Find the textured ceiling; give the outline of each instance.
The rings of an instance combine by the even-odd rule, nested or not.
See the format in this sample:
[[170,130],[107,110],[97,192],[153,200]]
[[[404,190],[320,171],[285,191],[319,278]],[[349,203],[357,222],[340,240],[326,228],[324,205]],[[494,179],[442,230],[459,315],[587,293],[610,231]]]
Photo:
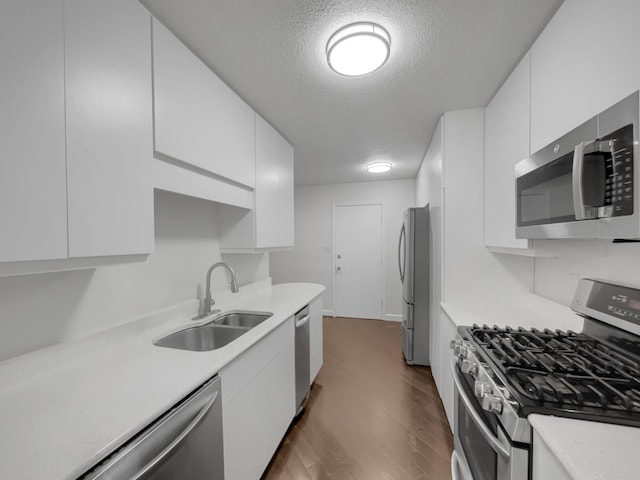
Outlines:
[[[221,78],[285,136],[295,149],[295,184],[321,184],[415,177],[439,117],[445,111],[485,106],[561,4],[560,0],[176,0],[141,0],[149,10],[189,46]],[[360,20],[379,22],[391,34],[391,54],[388,62],[375,73],[356,78],[339,76],[328,67],[324,51],[328,38],[339,27]],[[392,172],[376,176],[366,173],[363,166],[376,159],[390,160],[395,166]]]

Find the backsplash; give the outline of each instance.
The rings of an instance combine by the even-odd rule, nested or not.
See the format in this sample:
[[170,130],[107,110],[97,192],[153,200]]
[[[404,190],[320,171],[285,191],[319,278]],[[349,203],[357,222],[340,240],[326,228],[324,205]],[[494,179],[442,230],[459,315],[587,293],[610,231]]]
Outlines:
[[536,257],[535,262],[534,289],[535,293],[560,303],[567,305],[571,303],[578,281],[581,277],[597,278],[634,285],[640,287],[640,243],[614,243],[602,240],[533,240],[534,248],[548,256]]
[[[166,192],[155,191],[155,253],[151,254],[146,262],[106,266],[84,270],[0,278],[0,361],[5,359],[122,324],[154,311],[198,298],[202,298],[206,271],[211,264],[220,260],[217,204]],[[268,254],[250,255],[225,255],[223,259],[235,269],[239,286],[267,278],[269,274]],[[229,281],[222,270],[216,270],[212,278],[212,292],[229,290]]]

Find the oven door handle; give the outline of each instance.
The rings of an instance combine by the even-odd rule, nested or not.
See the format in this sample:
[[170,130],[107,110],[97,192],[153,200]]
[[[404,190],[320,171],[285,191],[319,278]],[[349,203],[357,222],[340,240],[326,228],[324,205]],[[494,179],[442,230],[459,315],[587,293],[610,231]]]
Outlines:
[[453,378],[456,389],[468,412],[484,438],[495,452],[500,454],[506,459],[510,458],[510,451],[504,446],[487,426],[476,410],[470,399],[468,398],[459,378],[457,371],[457,362],[455,356],[452,360],[451,365]]
[[[462,461],[458,452],[454,449],[452,453],[451,460],[451,474],[452,480],[468,480],[473,478],[469,470],[467,465]],[[458,471],[462,472],[462,476],[458,475]]]

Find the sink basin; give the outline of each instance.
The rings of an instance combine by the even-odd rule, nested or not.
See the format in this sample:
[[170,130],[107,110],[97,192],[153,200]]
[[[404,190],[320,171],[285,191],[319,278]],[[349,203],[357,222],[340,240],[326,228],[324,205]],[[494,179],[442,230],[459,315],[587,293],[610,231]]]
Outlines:
[[272,316],[270,313],[254,312],[229,312],[213,320],[213,323],[217,325],[224,325],[236,327],[252,328],[258,325]]
[[164,347],[195,351],[209,351],[221,348],[238,338],[249,330],[249,328],[231,327],[208,324],[202,326],[194,327],[185,329],[166,336],[154,342],[154,345]]

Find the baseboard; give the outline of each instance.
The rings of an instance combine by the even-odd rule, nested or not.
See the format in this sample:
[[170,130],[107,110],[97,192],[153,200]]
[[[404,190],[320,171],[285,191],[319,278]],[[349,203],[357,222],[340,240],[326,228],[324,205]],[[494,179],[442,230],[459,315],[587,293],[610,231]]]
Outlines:
[[335,317],[333,310],[322,310],[322,315],[325,316]]

